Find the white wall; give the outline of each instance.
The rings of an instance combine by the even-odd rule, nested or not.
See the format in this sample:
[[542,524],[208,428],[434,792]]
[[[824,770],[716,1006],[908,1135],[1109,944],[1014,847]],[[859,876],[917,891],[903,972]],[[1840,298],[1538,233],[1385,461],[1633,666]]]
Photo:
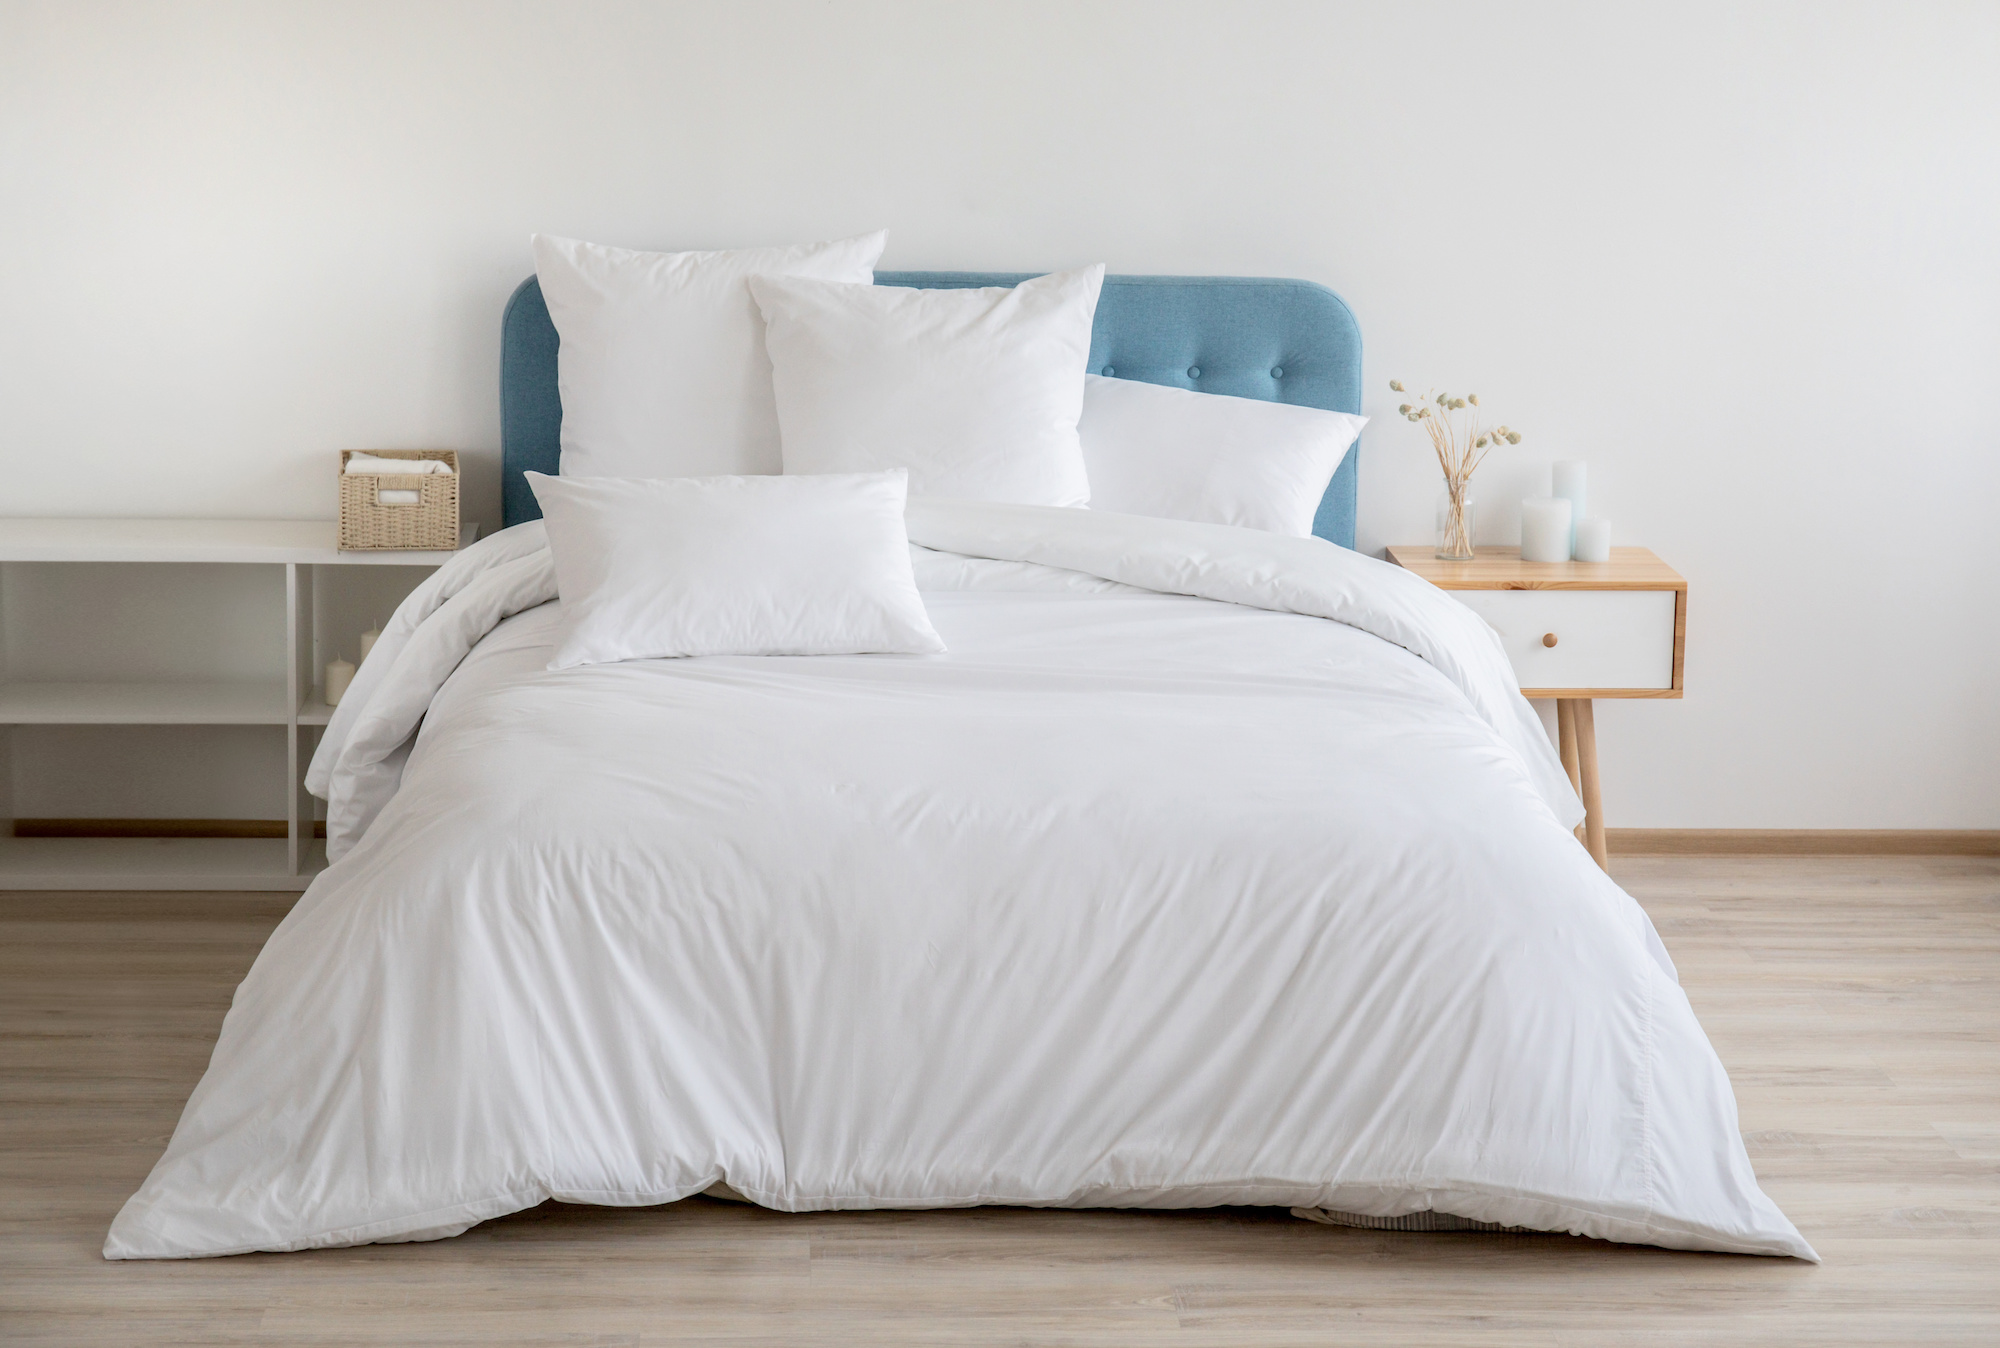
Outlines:
[[1633,826],[2000,827],[2000,404],[2000,5],[842,3],[0,5],[0,512],[329,517],[331,454],[339,446],[453,446],[472,452],[472,513],[497,516],[496,364],[499,314],[537,229],[644,247],[736,246],[891,228],[887,266],[1032,269],[1103,260],[1115,271],[1293,275],[1329,283],[1354,305],[1367,338],[1371,414],[1361,478],[1361,546],[1426,537],[1436,473],[1412,429],[1390,419],[1389,376],[1475,389],[1528,439],[1482,472],[1483,541],[1513,541],[1515,502],[1552,457],[1588,458],[1600,510],[1691,578],[1687,699],[1602,707],[1610,822]]

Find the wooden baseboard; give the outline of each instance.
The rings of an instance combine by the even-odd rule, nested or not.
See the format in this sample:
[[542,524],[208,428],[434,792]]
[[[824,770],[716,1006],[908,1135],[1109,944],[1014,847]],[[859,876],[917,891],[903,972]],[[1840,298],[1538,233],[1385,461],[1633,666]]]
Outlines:
[[1817,830],[1608,828],[1608,852],[1613,855],[1921,855],[2000,856],[2000,830]]
[[[285,820],[229,819],[26,818],[13,820],[12,836],[24,838],[189,838],[284,839],[288,834]],[[314,837],[326,837],[324,822],[314,824]]]

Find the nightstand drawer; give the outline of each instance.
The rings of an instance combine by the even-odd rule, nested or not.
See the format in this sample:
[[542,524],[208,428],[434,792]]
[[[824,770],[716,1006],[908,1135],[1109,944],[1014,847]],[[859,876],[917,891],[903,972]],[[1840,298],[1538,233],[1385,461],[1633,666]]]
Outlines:
[[1676,592],[1672,590],[1568,590],[1453,590],[1453,597],[1473,608],[1497,630],[1524,690],[1670,690],[1673,686]]

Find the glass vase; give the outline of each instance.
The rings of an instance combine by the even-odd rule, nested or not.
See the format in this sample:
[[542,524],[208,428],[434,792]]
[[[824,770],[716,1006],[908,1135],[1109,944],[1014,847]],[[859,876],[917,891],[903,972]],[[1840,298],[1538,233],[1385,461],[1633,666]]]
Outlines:
[[1456,490],[1449,489],[1438,498],[1436,517],[1436,540],[1435,557],[1440,560],[1469,561],[1475,558],[1473,543],[1475,501],[1469,490],[1469,484],[1460,484]]

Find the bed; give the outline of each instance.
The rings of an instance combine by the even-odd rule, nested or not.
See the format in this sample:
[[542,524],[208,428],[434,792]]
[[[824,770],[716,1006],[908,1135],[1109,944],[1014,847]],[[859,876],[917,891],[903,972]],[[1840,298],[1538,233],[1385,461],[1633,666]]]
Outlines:
[[[107,1258],[184,1257],[439,1238],[551,1198],[616,1206],[668,1203],[720,1187],[773,1209],[1273,1205],[1380,1225],[1493,1224],[1692,1249],[1816,1257],[1758,1185],[1737,1130],[1734,1097],[1649,921],[1572,836],[1581,811],[1489,628],[1412,575],[1353,552],[1354,456],[1334,476],[1309,539],[1068,509],[912,499],[907,518],[916,574],[946,656],[701,657],[548,670],[557,591],[525,471],[556,471],[555,332],[531,282],[509,304],[503,345],[506,529],[454,558],[397,613],[328,730],[311,782],[328,800],[330,865],[274,934],[233,1001],[212,1061],[160,1162],[109,1231]],[[1361,398],[1359,329],[1337,297],[1305,282],[1118,276],[1106,279],[1089,361],[1097,372],[1355,412]],[[883,273],[885,284],[970,287],[1018,280],[977,274]]]

